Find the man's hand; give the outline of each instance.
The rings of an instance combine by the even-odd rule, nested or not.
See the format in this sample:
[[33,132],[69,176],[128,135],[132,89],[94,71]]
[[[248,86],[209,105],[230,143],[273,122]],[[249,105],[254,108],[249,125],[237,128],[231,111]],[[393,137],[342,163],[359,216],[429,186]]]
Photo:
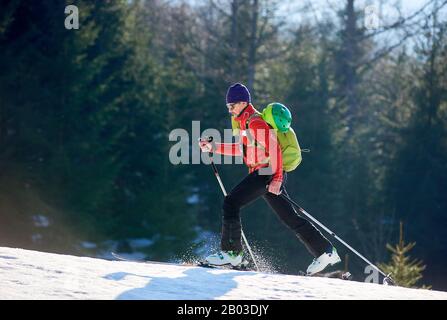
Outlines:
[[269,192],[274,194],[277,195],[281,194],[281,187],[282,183],[281,181],[277,181],[273,180],[274,181],[271,181],[268,187],[268,190]]
[[199,147],[200,147],[202,152],[212,152],[213,150],[213,144],[207,139],[199,139]]

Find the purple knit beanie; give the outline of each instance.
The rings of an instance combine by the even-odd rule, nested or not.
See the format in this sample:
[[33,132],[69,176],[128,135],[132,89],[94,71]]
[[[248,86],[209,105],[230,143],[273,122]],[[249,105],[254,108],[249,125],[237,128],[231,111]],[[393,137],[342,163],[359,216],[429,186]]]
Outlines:
[[251,103],[251,97],[248,89],[243,84],[239,83],[236,83],[229,87],[229,88],[227,92],[226,99],[226,104],[230,103],[243,102]]

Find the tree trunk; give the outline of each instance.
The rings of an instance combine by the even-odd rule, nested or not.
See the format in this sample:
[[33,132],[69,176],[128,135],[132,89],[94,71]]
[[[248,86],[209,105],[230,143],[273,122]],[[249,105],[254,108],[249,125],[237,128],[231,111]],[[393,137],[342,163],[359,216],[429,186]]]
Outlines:
[[258,11],[258,0],[253,0],[252,7],[251,33],[250,38],[249,56],[248,63],[248,89],[253,93],[256,68],[256,62],[257,40],[257,33]]
[[354,130],[355,119],[357,115],[357,104],[356,84],[358,80],[356,70],[357,53],[356,46],[356,18],[354,8],[354,0],[348,0],[346,10],[347,19],[346,20],[346,35],[344,43],[345,49],[345,53],[346,81],[344,90],[345,92],[348,111],[347,118],[348,116],[348,139],[353,134]]
[[238,17],[239,5],[239,0],[233,0],[231,4],[231,40],[232,44],[231,49],[231,55],[232,59],[231,64],[231,78],[233,82],[237,81],[239,75],[237,71],[237,65],[236,63],[238,55],[238,45],[239,41],[238,36]]

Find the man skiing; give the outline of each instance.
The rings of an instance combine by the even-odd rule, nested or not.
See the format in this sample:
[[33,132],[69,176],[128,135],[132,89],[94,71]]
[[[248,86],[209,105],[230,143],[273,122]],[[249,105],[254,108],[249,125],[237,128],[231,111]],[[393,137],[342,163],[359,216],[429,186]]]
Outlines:
[[[202,151],[232,156],[243,156],[244,162],[249,167],[249,174],[237,185],[230,192],[224,199],[221,244],[221,251],[206,258],[206,262],[213,265],[226,265],[239,266],[243,261],[243,252],[241,240],[241,230],[240,209],[260,197],[264,199],[278,216],[283,223],[291,229],[315,258],[307,269],[307,273],[311,275],[321,271],[329,265],[335,264],[341,261],[334,246],[309,221],[299,216],[292,205],[279,194],[287,195],[285,187],[287,174],[283,166],[283,155],[280,147],[279,138],[257,110],[252,106],[250,92],[243,84],[237,83],[229,87],[226,97],[227,108],[232,117],[232,123],[236,124],[239,130],[240,143],[219,143],[201,139],[199,145]],[[266,171],[268,167],[270,172],[260,172],[261,168]],[[277,152],[268,152],[272,150]]]

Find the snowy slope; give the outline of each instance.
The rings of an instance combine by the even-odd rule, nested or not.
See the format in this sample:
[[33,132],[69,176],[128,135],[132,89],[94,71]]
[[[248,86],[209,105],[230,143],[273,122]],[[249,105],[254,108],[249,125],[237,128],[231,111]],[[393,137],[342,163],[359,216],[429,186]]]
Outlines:
[[221,270],[163,264],[151,264],[106,260],[45,253],[34,251],[0,247],[0,299],[161,299],[178,300],[201,299],[403,299],[440,299],[447,300],[447,292],[409,289],[335,279],[303,277],[297,276],[226,270]]

